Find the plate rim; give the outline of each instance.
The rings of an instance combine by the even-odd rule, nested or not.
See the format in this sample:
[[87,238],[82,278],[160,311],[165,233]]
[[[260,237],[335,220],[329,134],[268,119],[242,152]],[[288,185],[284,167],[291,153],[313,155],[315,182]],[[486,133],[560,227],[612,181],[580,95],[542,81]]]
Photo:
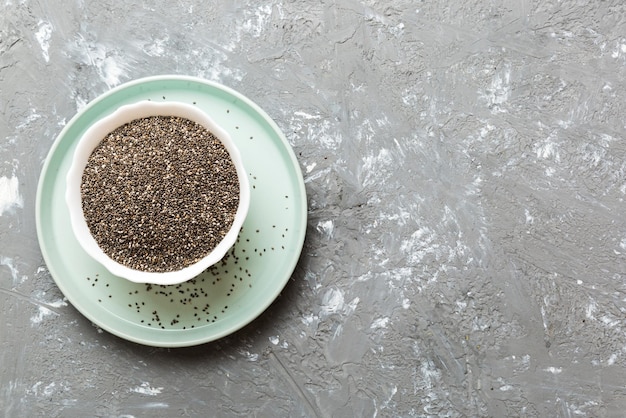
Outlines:
[[[170,74],[162,74],[143,77],[125,82],[99,95],[78,111],[73,116],[65,125],[56,137],[48,151],[38,179],[35,203],[35,218],[38,243],[46,266],[56,285],[73,307],[77,310],[87,319],[99,327],[116,336],[132,342],[148,346],[167,348],[175,348],[188,347],[208,343],[229,335],[243,328],[259,317],[275,301],[291,278],[301,257],[307,230],[308,212],[306,188],[299,162],[291,145],[278,125],[261,107],[248,97],[229,87],[217,82],[193,76]],[[288,162],[296,172],[298,188],[300,192],[298,197],[302,210],[300,216],[299,234],[295,240],[297,256],[292,257],[284,276],[274,292],[243,320],[219,332],[203,337],[191,339],[167,341],[167,342],[138,338],[116,329],[101,321],[80,303],[72,300],[68,297],[66,288],[58,273],[45,244],[42,220],[43,215],[42,200],[44,195],[43,184],[52,163],[52,157],[69,131],[85,113],[102,101],[124,90],[135,86],[160,81],[185,81],[198,84],[202,84],[214,89],[220,90],[247,105],[268,125],[282,145],[289,158]],[[185,334],[185,330],[159,330],[155,331],[181,335]],[[121,320],[129,322],[126,318],[117,316]]]

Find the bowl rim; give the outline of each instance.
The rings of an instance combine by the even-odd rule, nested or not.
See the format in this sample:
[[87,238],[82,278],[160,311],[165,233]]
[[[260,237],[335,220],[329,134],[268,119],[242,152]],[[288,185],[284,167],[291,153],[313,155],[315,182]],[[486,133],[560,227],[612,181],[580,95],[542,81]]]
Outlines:
[[[190,280],[221,260],[235,243],[248,212],[250,204],[250,191],[248,178],[240,152],[228,132],[215,122],[207,113],[195,106],[179,101],[156,102],[148,100],[143,100],[121,106],[112,113],[98,120],[87,129],[78,141],[72,157],[70,167],[66,176],[66,189],[65,198],[69,211],[71,228],[79,243],[86,253],[102,265],[112,274],[136,283],[147,283],[161,285],[174,285]],[[220,140],[227,150],[235,166],[239,183],[239,203],[233,223],[225,236],[211,252],[197,262],[179,270],[164,272],[152,272],[137,270],[121,264],[110,257],[100,248],[90,231],[83,213],[81,191],[82,175],[92,152],[107,134],[119,127],[134,120],[151,116],[172,116],[183,117],[198,123],[211,132]]]

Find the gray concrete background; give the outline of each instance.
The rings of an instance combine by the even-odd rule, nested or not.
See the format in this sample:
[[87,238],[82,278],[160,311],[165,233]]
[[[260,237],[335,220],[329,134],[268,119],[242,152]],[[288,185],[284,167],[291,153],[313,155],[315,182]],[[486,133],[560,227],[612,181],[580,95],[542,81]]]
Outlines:
[[[346,417],[351,416],[491,416],[602,417],[623,416],[626,405],[626,284],[626,222],[623,211],[626,194],[626,7],[621,0],[595,1],[468,0],[464,1],[237,1],[69,2],[2,0],[0,9],[0,408],[6,416],[260,416]],[[35,194],[42,163],[60,129],[81,107],[110,88],[132,79],[166,73],[198,76],[223,83],[253,99],[273,117],[294,147],[304,174],[309,200],[309,229],[301,260],[283,294],[260,318],[241,331],[216,343],[172,351],[135,345],[97,329],[64,300],[42,261],[35,230]]]

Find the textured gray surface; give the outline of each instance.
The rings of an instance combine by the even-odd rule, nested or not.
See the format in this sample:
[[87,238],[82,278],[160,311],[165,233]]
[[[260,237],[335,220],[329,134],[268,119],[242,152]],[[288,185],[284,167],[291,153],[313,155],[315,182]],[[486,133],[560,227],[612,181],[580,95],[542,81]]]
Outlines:
[[[0,408],[6,416],[308,416],[621,416],[625,407],[626,328],[623,319],[626,308],[626,222],[623,212],[626,189],[626,7],[621,0],[597,1],[338,1],[325,3],[238,0],[227,5],[198,2],[70,2],[4,0],[0,8]],[[61,128],[81,107],[110,88],[131,79],[162,73],[195,75],[223,83],[253,99],[273,117],[294,147],[304,174],[309,200],[309,229],[297,271],[279,299],[257,320],[231,337],[198,347],[170,350],[138,346],[98,330],[65,301],[43,263],[35,231],[35,193],[42,162]]]

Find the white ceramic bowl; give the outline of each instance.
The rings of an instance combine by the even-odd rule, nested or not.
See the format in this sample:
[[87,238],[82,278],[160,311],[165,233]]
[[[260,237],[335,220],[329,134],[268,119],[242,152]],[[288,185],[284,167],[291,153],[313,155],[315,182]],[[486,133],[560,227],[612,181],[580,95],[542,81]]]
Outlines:
[[[67,177],[66,201],[69,209],[70,220],[73,231],[79,243],[86,252],[113,274],[133,282],[166,285],[178,284],[191,279],[212,265],[221,260],[235,242],[248,212],[250,199],[249,181],[239,152],[227,131],[216,124],[212,118],[195,106],[178,102],[162,102],[142,101],[134,104],[122,106],[110,115],[99,120],[84,133],[77,145]],[[115,129],[133,120],[151,116],[172,116],[183,117],[198,123],[214,134],[226,147],[236,168],[240,187],[239,204],[232,226],[223,239],[209,254],[196,263],[177,271],[163,272],[150,272],[133,269],[118,263],[103,252],[90,232],[82,210],[81,188],[82,176],[90,154],[106,135]]]

